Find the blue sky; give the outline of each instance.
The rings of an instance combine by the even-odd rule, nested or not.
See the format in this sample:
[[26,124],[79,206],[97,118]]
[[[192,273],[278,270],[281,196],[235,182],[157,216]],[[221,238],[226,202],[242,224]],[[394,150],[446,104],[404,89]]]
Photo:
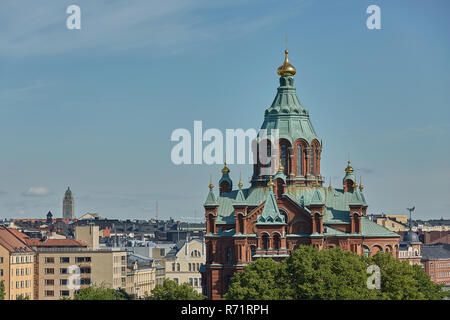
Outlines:
[[[194,120],[202,120],[204,128],[260,128],[264,111],[272,102],[278,83],[276,69],[282,62],[286,34],[289,38],[290,59],[297,70],[295,78],[298,96],[310,113],[312,123],[323,142],[322,175],[333,180],[333,186],[340,186],[349,153],[357,176],[362,175],[370,213],[406,213],[405,208],[415,204],[417,218],[450,218],[450,71],[449,2],[445,0],[348,1],[266,1],[256,0],[232,1],[180,0],[174,1],[114,0],[44,1],[2,0],[0,8],[0,217],[44,217],[49,210],[60,217],[64,190],[70,185],[76,200],[76,215],[97,211],[102,217],[147,219],[155,216],[155,201],[159,202],[159,217],[201,218],[211,173],[217,185],[222,165],[174,166],[170,160],[172,130],[179,128],[192,129]],[[66,8],[72,4],[80,5],[82,13],[82,30],[66,29]],[[381,30],[368,30],[366,9],[372,3],[381,7]],[[247,187],[252,165],[231,165],[231,176],[237,182],[241,171]]]

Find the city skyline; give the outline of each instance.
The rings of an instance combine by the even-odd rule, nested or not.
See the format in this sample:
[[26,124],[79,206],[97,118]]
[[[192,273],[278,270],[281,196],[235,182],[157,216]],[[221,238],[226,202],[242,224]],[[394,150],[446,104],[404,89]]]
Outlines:
[[[289,38],[289,58],[297,69],[296,84],[298,97],[309,111],[312,124],[323,141],[322,175],[336,187],[341,185],[349,155],[357,177],[362,176],[369,206],[368,213],[407,213],[406,207],[416,206],[415,219],[449,218],[450,164],[450,94],[447,89],[450,78],[447,2],[422,3],[377,1],[382,11],[382,30],[367,30],[365,9],[372,1],[350,1],[343,3],[304,1],[288,1],[282,8],[268,0],[256,8],[256,1],[211,4],[201,0],[188,7],[181,1],[169,4],[140,1],[126,7],[118,3],[78,1],[84,15],[81,31],[68,31],[65,27],[67,0],[57,4],[47,1],[44,10],[31,1],[26,11],[13,1],[5,1],[9,9],[0,13],[5,31],[0,37],[3,49],[0,55],[0,125],[2,156],[0,160],[0,218],[44,218],[49,210],[57,217],[62,216],[63,193],[69,185],[75,199],[75,217],[94,211],[104,218],[145,219],[155,218],[155,204],[158,200],[159,218],[201,217],[211,175],[216,186],[221,175],[222,165],[174,165],[169,158],[174,143],[170,141],[171,132],[178,128],[192,129],[194,120],[202,120],[205,128],[260,128],[265,111],[275,96],[278,79],[276,69],[282,61],[286,34]],[[232,180],[236,185],[242,172],[244,187],[248,187],[252,165],[229,165]]]

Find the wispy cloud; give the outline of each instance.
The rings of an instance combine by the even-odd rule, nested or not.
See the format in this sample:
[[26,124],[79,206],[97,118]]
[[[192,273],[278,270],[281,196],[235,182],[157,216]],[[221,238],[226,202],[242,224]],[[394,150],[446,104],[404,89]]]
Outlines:
[[47,188],[43,187],[30,187],[28,190],[22,193],[23,196],[28,196],[41,197],[50,195],[50,191]]
[[[282,7],[276,6],[272,3],[262,3],[256,0],[238,1],[177,0],[165,1],[148,0],[120,1],[116,0],[76,1],[81,9],[81,30],[67,30],[66,25],[66,8],[74,2],[56,0],[28,1],[3,0],[0,15],[0,44],[2,48],[1,55],[16,56],[43,54],[73,53],[81,49],[100,49],[104,52],[113,51],[120,51],[138,48],[151,49],[170,48],[172,52],[176,52],[187,46],[206,41],[220,41],[225,38],[240,37],[277,21],[282,21],[289,13],[284,12]],[[272,10],[262,10],[253,15],[257,8],[262,8],[269,5]]]

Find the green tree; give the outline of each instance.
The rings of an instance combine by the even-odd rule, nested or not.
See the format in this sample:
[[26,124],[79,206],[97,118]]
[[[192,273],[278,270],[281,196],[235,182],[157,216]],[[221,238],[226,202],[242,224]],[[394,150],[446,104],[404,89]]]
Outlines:
[[4,280],[0,281],[0,300],[4,300],[5,296],[5,292],[6,294],[5,290],[4,281],[2,281]]
[[192,286],[186,283],[180,285],[173,281],[165,278],[163,285],[157,285],[152,291],[152,295],[146,298],[153,300],[202,300],[206,298],[205,296],[201,294],[194,290]]
[[99,286],[95,285],[90,286],[82,289],[74,295],[74,300],[123,300],[124,296],[121,291],[108,288],[102,285]]
[[[395,258],[389,253],[378,253],[370,258],[337,248],[326,250],[319,250],[310,246],[301,246],[286,259],[279,263],[265,259],[259,259],[245,267],[243,272],[234,274],[228,293],[224,297],[228,299],[250,300],[259,299],[309,299],[330,300],[341,299],[441,299],[447,296],[440,285],[434,284],[419,266],[412,266]],[[381,289],[369,289],[367,285],[368,274],[366,269],[370,265],[376,265],[380,268],[381,280]]]
[[380,267],[381,275],[381,291],[377,292],[379,298],[395,300],[430,300],[443,299],[446,295],[443,290],[443,286],[432,282],[428,276],[419,265],[412,266],[406,261],[401,261],[388,254],[378,252],[377,254],[369,258],[369,263]]
[[366,284],[368,276],[366,272],[367,264],[364,256],[360,256],[352,252],[345,251],[338,247],[327,250],[319,250],[310,246],[300,246],[300,249],[294,251],[292,255],[285,260],[286,268],[285,278],[290,279],[290,284],[292,288],[293,299],[317,299],[324,300],[347,299],[366,299],[371,297],[372,293]]
[[30,300],[29,296],[25,296],[22,294],[20,294],[17,298],[16,300]]
[[227,293],[224,297],[226,299],[243,300],[267,300],[292,299],[292,295],[289,291],[289,287],[284,281],[285,265],[276,262],[271,259],[259,259],[244,268],[244,272],[237,272],[233,275],[231,284]]

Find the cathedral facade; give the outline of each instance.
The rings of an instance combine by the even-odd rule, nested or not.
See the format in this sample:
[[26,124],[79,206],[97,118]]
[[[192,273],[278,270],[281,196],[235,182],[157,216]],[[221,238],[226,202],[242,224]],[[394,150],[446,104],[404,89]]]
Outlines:
[[[219,192],[215,195],[212,181],[209,186],[210,191],[204,204],[207,228],[205,237],[206,253],[206,263],[202,271],[202,280],[205,292],[209,299],[220,299],[227,292],[229,283],[233,274],[242,270],[249,263],[261,257],[269,257],[278,261],[286,258],[300,245],[311,245],[320,249],[328,249],[336,246],[359,254],[372,255],[379,251],[390,252],[398,258],[399,244],[399,235],[377,224],[366,217],[367,207],[362,184],[358,185],[353,169],[349,160],[341,185],[336,188],[331,185],[325,187],[320,165],[322,141],[317,135],[311,123],[308,110],[303,107],[296,94],[294,83],[295,69],[289,61],[287,49],[283,65],[278,68],[280,85],[272,105],[265,112],[262,129],[267,129],[267,138],[257,137],[255,152],[258,161],[254,166],[250,188],[244,188],[241,180],[238,184],[238,188],[233,190],[233,182],[229,176],[230,170],[225,163],[218,185]],[[260,159],[260,149],[263,145],[271,161],[268,165]],[[273,129],[277,129],[277,140],[270,139]]]

